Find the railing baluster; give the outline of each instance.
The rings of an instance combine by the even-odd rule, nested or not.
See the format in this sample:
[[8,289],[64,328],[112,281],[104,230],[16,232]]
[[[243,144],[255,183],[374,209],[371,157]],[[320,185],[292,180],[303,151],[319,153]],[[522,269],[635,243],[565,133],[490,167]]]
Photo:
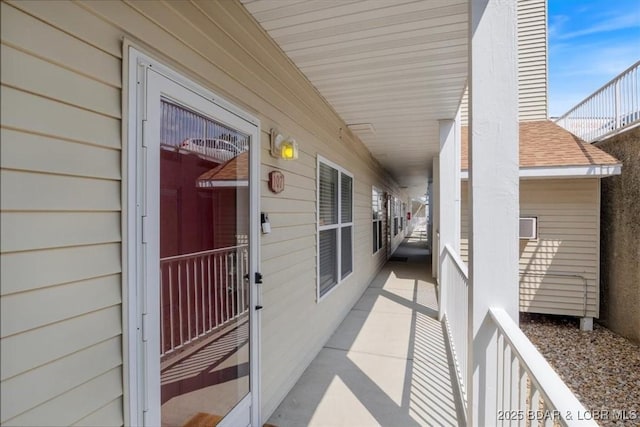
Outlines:
[[160,349],[162,355],[165,351],[165,309],[163,293],[164,293],[163,278],[162,271],[160,271],[159,279],[160,281],[159,294],[160,292]]
[[173,270],[171,264],[168,264],[169,284],[169,289],[170,311],[170,340],[171,342],[169,350],[173,350],[175,345],[174,332],[174,311],[173,288]]
[[[511,365],[509,382],[510,384],[510,409],[518,412],[521,408],[519,397],[520,389],[520,378],[521,380],[520,366],[519,362],[515,354],[514,354],[509,347],[510,357],[510,363]],[[519,425],[517,420],[512,420],[511,425]]]
[[[509,409],[504,407],[503,403],[504,391],[504,354],[503,350],[504,346],[504,338],[502,334],[498,331],[496,339],[497,368],[496,373],[497,377],[496,382],[497,387],[496,392],[497,397],[496,402],[498,406],[498,411],[506,411]],[[499,421],[500,425],[504,425],[503,421]]]
[[228,274],[231,284],[232,289],[233,289],[232,293],[233,311],[233,315],[234,319],[237,316],[238,312],[237,306],[238,302],[238,298],[236,285],[235,280],[236,264],[234,259],[233,254],[228,254],[231,259],[231,268],[232,274]]
[[[539,401],[540,395],[535,383],[531,382],[530,383],[530,392],[529,401],[527,407],[528,413],[532,413],[538,410]],[[534,424],[532,419],[531,422],[532,427]]]
[[204,258],[200,258],[200,265],[201,279],[200,283],[201,295],[201,314],[202,312],[201,319],[202,333],[203,335],[207,332],[206,323],[206,313],[205,290],[205,285],[204,262]]
[[226,314],[227,320],[231,319],[230,311],[229,294],[228,273],[228,258],[226,255],[224,258],[224,275],[222,279],[222,283],[224,284],[225,304],[226,310]]
[[[528,384],[530,383],[527,371],[518,362],[519,369],[518,390],[518,405],[517,407],[518,411],[522,411],[523,415],[527,409],[528,396],[529,388]],[[526,426],[526,417],[523,416],[519,421],[518,426],[522,427]]]
[[191,304],[190,287],[191,289],[190,282],[190,264],[187,260],[186,265],[186,286],[187,308],[187,324],[188,338],[186,342],[190,342],[192,338],[191,325],[191,318],[192,320],[191,311]]
[[242,267],[243,263],[243,258],[241,250],[236,250],[237,264],[237,281],[239,285],[240,289],[240,311],[242,312],[244,309],[244,279],[243,271]]
[[214,317],[214,325],[217,326],[219,321],[219,316],[220,314],[218,304],[219,306],[219,292],[218,287],[219,285],[217,279],[218,270],[217,265],[217,256],[213,254],[213,264],[214,268],[213,277],[214,302],[214,310],[215,308]]
[[242,277],[241,272],[242,259],[239,253],[236,253],[236,283],[238,295],[238,312],[242,314],[244,305],[243,303],[244,299],[244,282]]
[[543,424],[546,427],[553,427],[554,423],[553,421],[553,417],[549,407],[548,408],[547,403],[543,398],[542,404],[541,413]]
[[510,402],[511,393],[510,389],[511,383],[511,363],[510,348],[508,344],[507,340],[503,339],[501,351],[502,351],[502,363],[503,367],[502,382],[502,406],[504,410],[512,411],[512,408]]
[[[635,111],[635,115],[631,121],[633,122],[640,119],[640,97],[636,98],[635,96],[631,96],[631,101],[632,105],[631,110]],[[640,83],[638,77],[638,70],[637,68],[633,70],[633,77],[631,81],[631,89],[634,93],[638,93],[640,90]]]
[[207,279],[208,295],[208,299],[209,329],[213,329],[212,303],[212,291],[211,268],[211,255],[207,255]]
[[176,347],[180,347],[184,342],[184,338],[183,329],[184,329],[183,322],[183,303],[182,292],[183,288],[182,283],[182,272],[181,263],[179,260],[178,265],[178,284],[179,306],[179,315],[180,337],[180,344]]
[[226,323],[228,319],[225,307],[226,307],[227,298],[226,297],[226,291],[223,280],[223,262],[221,256],[218,256],[218,261],[219,265],[218,272],[218,281],[220,290],[221,314],[221,319],[222,317],[221,324]]
[[197,265],[198,267],[197,258],[192,261],[193,266],[194,298],[194,317],[195,331],[194,338],[199,337],[199,317],[200,319],[199,310],[199,292],[198,279],[197,281],[198,276]]
[[[460,324],[465,325],[464,329],[460,327],[459,337],[459,341],[461,342],[463,358],[462,362],[463,366],[463,378],[467,378],[468,368],[468,362],[467,358],[468,350],[468,339],[466,333],[468,321],[468,309],[460,310]],[[462,293],[462,299],[464,306],[468,308],[468,282],[466,274],[464,276],[462,272],[459,272],[460,279],[462,280],[459,282],[465,285],[458,291]],[[466,397],[466,390],[465,395]]]
[[243,310],[248,309],[250,302],[250,281],[244,279],[248,274],[248,249],[244,248],[242,251],[242,270],[241,275],[243,282],[243,293],[244,297],[243,306]]
[[620,81],[616,80],[614,83],[614,94],[615,92],[614,100],[615,98],[614,105],[614,109],[615,125],[616,129],[621,127],[621,98]]

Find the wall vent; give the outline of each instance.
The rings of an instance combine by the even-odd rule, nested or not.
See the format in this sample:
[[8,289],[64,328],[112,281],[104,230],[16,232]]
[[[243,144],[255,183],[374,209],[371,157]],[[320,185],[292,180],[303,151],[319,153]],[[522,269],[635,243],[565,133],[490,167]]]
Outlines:
[[365,134],[375,134],[375,129],[372,123],[354,123],[352,124],[347,124],[348,128],[353,132],[360,135]]

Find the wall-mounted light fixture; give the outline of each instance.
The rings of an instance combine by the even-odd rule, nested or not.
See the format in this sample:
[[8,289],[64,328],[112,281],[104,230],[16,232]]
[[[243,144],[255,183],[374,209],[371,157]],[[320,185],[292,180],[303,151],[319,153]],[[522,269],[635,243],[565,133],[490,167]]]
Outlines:
[[289,137],[285,138],[282,134],[278,133],[274,128],[271,131],[270,152],[273,157],[282,159],[287,160],[294,160],[298,158],[298,145],[294,138]]

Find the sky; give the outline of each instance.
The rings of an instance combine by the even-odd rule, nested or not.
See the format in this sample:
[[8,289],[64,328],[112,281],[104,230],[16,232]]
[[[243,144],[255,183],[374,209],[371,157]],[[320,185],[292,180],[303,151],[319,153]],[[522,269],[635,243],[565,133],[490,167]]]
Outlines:
[[640,0],[548,0],[548,27],[549,43],[548,52],[549,68],[549,116],[554,117],[562,115],[640,59]]

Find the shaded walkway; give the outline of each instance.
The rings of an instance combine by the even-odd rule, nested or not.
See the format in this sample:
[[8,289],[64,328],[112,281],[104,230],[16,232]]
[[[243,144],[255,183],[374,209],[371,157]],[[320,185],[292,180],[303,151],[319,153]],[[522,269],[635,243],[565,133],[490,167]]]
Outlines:
[[372,282],[359,300],[268,421],[281,427],[306,426],[457,426],[458,413],[451,382],[452,372],[446,350],[443,329],[437,318],[437,303],[435,287],[431,278],[426,241],[419,237],[425,230],[416,230],[412,237],[407,238],[391,258],[401,260],[388,262]]

